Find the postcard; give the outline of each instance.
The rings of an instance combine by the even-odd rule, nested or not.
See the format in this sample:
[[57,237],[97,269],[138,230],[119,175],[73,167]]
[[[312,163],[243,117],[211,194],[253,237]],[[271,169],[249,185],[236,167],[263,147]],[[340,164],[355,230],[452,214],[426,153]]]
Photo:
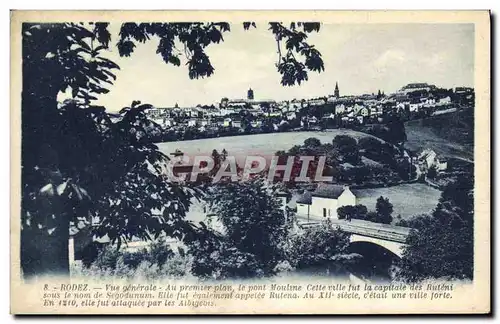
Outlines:
[[11,314],[487,314],[491,312],[490,161],[490,12],[480,11],[11,11]]

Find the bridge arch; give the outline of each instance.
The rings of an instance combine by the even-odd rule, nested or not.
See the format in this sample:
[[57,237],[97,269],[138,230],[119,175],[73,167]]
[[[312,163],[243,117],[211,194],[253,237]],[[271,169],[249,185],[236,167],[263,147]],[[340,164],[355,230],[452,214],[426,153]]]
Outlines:
[[402,250],[405,244],[397,242],[381,239],[362,235],[356,234],[351,234],[350,238],[350,242],[353,243],[359,242],[375,244],[389,251],[394,255],[401,259],[402,256]]

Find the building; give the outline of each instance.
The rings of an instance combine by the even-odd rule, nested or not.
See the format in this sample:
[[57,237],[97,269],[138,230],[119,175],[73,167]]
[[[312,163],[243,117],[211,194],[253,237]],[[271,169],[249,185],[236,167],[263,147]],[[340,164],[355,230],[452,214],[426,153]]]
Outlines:
[[425,83],[411,83],[401,88],[400,92],[407,94],[408,93],[418,91],[430,91],[436,89],[436,86],[434,85],[429,84]]
[[346,105],[342,104],[337,104],[335,107],[335,114],[344,114],[342,113],[346,112]]
[[359,109],[358,109],[357,113],[359,116],[366,117],[370,116],[370,109],[367,107],[363,106]]
[[295,112],[291,111],[291,112],[286,113],[286,119],[289,120],[293,120],[297,118],[297,114]]
[[446,171],[448,167],[446,158],[438,155],[434,150],[428,148],[423,150],[418,156],[417,160],[421,171],[426,172],[429,168],[434,167],[436,168],[436,171]]
[[334,89],[334,94],[335,98],[339,99],[338,98],[340,97],[339,93],[338,82],[336,82],[335,91]]
[[305,192],[302,196],[297,199],[297,215],[311,219],[322,219],[327,218],[338,219],[337,208],[344,206],[351,205],[353,206],[357,204],[357,196],[346,186],[326,184],[320,184],[316,190],[312,192]]
[[439,105],[447,105],[451,104],[451,100],[450,96],[446,96],[448,97],[441,98],[439,99],[438,104]]
[[310,106],[321,106],[326,104],[327,100],[326,98],[315,98],[307,100],[307,104]]
[[472,94],[474,91],[474,89],[469,87],[456,87],[455,89],[455,93],[458,94]]
[[170,116],[173,109],[178,108],[177,103],[175,107],[152,107],[148,109],[145,110],[146,117],[151,120],[157,120],[165,118]]
[[250,100],[254,100],[254,91],[250,88],[247,93],[247,99]]

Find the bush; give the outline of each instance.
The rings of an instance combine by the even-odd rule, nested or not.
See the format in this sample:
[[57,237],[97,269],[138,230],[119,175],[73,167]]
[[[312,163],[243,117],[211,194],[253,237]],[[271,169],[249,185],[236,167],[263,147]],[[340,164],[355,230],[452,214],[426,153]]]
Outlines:
[[190,274],[191,262],[191,258],[183,253],[174,253],[163,239],[151,242],[148,247],[135,252],[122,251],[111,245],[105,247],[98,255],[95,261],[88,266],[80,265],[75,265],[72,270],[73,274],[80,276],[99,278],[107,278],[111,277],[126,278],[143,278],[147,279],[172,278],[184,277]]
[[365,220],[366,218],[367,211],[367,207],[363,205],[359,204],[361,205],[350,206],[352,205],[343,206],[338,208],[337,210],[338,218],[341,219],[345,219],[347,220],[352,219],[356,219]]
[[242,251],[233,246],[228,242],[224,242],[223,239],[217,241],[213,241],[209,244],[206,242],[194,242],[190,248],[193,257],[193,261],[191,265],[191,272],[196,276],[203,278],[221,279],[234,278],[248,278],[260,276],[264,274],[263,267],[258,261],[254,254]]
[[427,177],[432,180],[436,178],[437,174],[437,171],[435,166],[433,165],[428,169],[427,173]]
[[115,269],[119,257],[122,256],[122,252],[121,252],[114,246],[109,245],[105,247],[98,253],[98,255],[96,259],[91,265],[103,270],[110,269]]
[[366,214],[366,219],[364,220],[377,223],[379,222],[378,219],[378,214],[376,212],[372,211],[371,211]]
[[388,198],[385,198],[381,196],[377,199],[376,207],[376,211],[378,216],[377,218],[377,222],[385,224],[389,224],[392,222],[392,218],[393,206],[390,202]]
[[394,225],[397,226],[406,227],[410,227],[410,222],[405,219],[402,218],[401,215],[398,215],[396,218],[397,220]]
[[290,237],[287,256],[287,259],[291,267],[299,269],[324,265],[333,261],[338,261],[346,252],[349,245],[350,234],[334,228],[330,221],[325,221],[320,227],[308,228],[302,233],[295,234]]
[[256,178],[249,181],[238,183],[230,183],[223,186],[215,187],[209,204],[224,228],[224,234],[219,235],[208,229],[198,235],[195,242],[191,243],[190,250],[194,257],[193,268],[193,274],[208,277],[212,276],[223,277],[244,277],[263,274],[272,275],[277,264],[283,259],[284,251],[282,246],[289,229],[280,201],[276,196],[277,186],[269,185],[265,180]]

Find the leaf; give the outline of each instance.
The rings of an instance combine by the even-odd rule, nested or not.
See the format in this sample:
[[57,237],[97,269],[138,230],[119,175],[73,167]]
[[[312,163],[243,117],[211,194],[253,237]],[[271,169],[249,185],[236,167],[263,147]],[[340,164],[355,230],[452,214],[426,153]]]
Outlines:
[[219,23],[214,23],[214,25],[218,26],[222,32],[230,31],[230,24],[226,22],[217,22]]
[[50,183],[44,186],[40,189],[40,193],[49,196],[54,196],[54,188],[52,184]]
[[80,50],[85,50],[85,52],[90,53],[92,52],[91,48],[87,43],[87,42],[82,39],[79,39],[77,42],[77,44],[81,46]]
[[208,32],[207,35],[212,43],[219,43],[224,40],[223,39],[221,32],[215,28],[211,28]]
[[120,40],[117,44],[120,56],[122,56],[129,57],[134,50],[135,46],[135,45],[132,41],[128,40]]
[[57,186],[57,194],[60,196],[64,193],[67,187],[68,181],[70,180],[66,180],[65,182]]
[[109,24],[107,23],[97,22],[95,25],[94,32],[96,35],[98,41],[102,44],[103,44],[104,48],[107,48],[111,39],[111,35],[108,30],[107,28]]
[[180,60],[177,56],[173,55],[172,54],[169,58],[169,62],[176,66],[180,66]]
[[214,70],[208,57],[201,49],[197,49],[191,58],[188,62],[189,70],[189,77],[192,79],[196,79],[207,76],[208,77],[213,74]]
[[76,98],[79,92],[79,88],[77,87],[72,86],[72,97],[75,98]]
[[157,48],[156,53],[161,55],[165,63],[169,63],[170,62],[170,58],[172,55],[172,50],[174,45],[174,41],[173,38],[169,37],[164,37],[162,38],[161,38]]
[[256,28],[256,26],[255,22],[243,22],[244,30],[249,30],[251,26],[252,27]]
[[[112,61],[106,58],[102,57],[98,57],[100,65],[109,69],[120,69],[119,65]],[[110,71],[104,70],[102,71],[104,72],[108,72]]]
[[304,32],[308,32],[307,33],[314,31],[319,32],[321,23],[317,22],[304,22],[303,24],[302,22]]

